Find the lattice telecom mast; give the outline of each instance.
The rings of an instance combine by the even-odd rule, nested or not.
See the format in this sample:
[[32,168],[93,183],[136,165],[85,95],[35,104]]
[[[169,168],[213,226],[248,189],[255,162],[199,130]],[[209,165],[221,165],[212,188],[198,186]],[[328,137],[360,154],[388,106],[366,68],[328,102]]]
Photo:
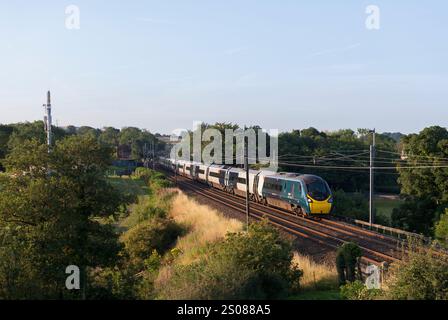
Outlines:
[[51,95],[49,90],[47,93],[47,104],[43,105],[45,109],[44,122],[44,126],[47,138],[47,142],[49,149],[52,143],[52,124],[51,105]]

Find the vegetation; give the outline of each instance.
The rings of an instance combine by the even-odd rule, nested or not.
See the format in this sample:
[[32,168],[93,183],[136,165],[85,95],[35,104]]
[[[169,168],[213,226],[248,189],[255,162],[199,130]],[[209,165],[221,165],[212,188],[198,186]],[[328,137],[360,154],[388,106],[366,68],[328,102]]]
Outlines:
[[302,272],[295,266],[291,265],[292,256],[291,245],[281,238],[277,230],[271,227],[266,223],[257,223],[251,225],[248,232],[241,232],[228,235],[225,241],[216,243],[207,249],[212,251],[207,257],[186,266],[178,265],[173,267],[171,276],[165,281],[158,284],[157,289],[161,298],[176,299],[272,299],[285,298],[289,294],[297,291],[299,287],[299,282]]
[[411,253],[403,260],[392,266],[387,281],[387,287],[386,296],[388,299],[409,300],[448,300],[448,260],[439,256],[435,256],[433,250],[421,248],[418,244],[412,243],[409,249]]
[[339,287],[338,282],[338,277],[336,268],[333,265],[324,263],[316,263],[311,257],[302,255],[296,252],[295,251],[293,260],[293,264],[297,266],[302,270],[303,274],[300,284],[301,284],[301,292],[330,291],[338,290]]
[[356,280],[357,271],[360,258],[362,254],[361,250],[357,244],[349,242],[342,245],[338,250],[336,254],[336,264],[338,275],[340,285],[344,285],[347,281],[352,282]]
[[341,190],[337,190],[333,192],[334,200],[334,206],[333,213],[342,216],[359,219],[368,219],[369,207],[368,201],[364,195],[359,193],[347,193]]
[[34,139],[15,146],[7,157],[5,164],[9,174],[4,180],[0,197],[0,297],[11,299],[62,298],[80,298],[79,294],[65,290],[65,267],[74,264],[81,268],[82,278],[87,279],[89,269],[110,266],[115,260],[120,249],[118,237],[110,225],[100,224],[94,218],[107,217],[116,213],[121,200],[120,194],[106,182],[104,173],[110,161],[110,150],[98,144],[95,140],[88,137],[69,137],[56,143],[50,154],[46,147]]
[[435,228],[435,235],[437,239],[443,246],[448,247],[448,209],[446,209],[444,214],[441,217]]
[[[359,247],[351,243],[346,244],[337,251],[336,268],[313,262],[310,258],[293,254],[291,243],[264,222],[251,225],[249,232],[244,232],[239,221],[228,219],[177,192],[163,175],[147,168],[138,168],[130,177],[122,178],[107,175],[119,144],[129,144],[133,158],[142,158],[146,146],[154,137],[150,133],[134,128],[100,130],[88,127],[54,128],[55,144],[48,153],[42,122],[0,126],[0,171],[7,171],[0,174],[0,299],[181,299],[265,299],[293,298],[298,299],[340,298],[347,299],[447,299],[448,275],[447,261],[435,257],[433,251],[414,248],[404,262],[393,266],[384,291],[368,290],[357,278],[357,262],[361,253]],[[366,130],[323,132],[311,128],[282,134],[280,138],[280,154],[287,156],[280,161],[283,170],[315,173],[324,177],[334,189],[336,214],[363,219],[367,218],[368,207],[365,195],[367,175],[357,172],[340,172],[314,168],[290,166],[289,161],[301,164],[325,164],[325,157],[332,154],[331,164],[352,165],[354,160],[344,154],[345,150],[365,150],[371,136]],[[403,199],[389,204],[378,201],[378,210],[384,210],[384,221],[390,214],[390,221],[398,227],[436,237],[441,245],[447,246],[448,222],[448,173],[446,168],[410,169],[399,165],[398,172]],[[378,135],[378,146],[393,153],[403,149],[410,165],[439,164],[448,158],[448,130],[432,126],[415,135],[404,136],[398,144],[390,135]],[[65,288],[65,268],[70,265],[80,266],[82,289],[70,291]],[[394,176],[378,173],[378,190],[393,191],[399,186]],[[215,124],[220,131],[237,126],[229,124]],[[288,154],[299,155],[300,159],[289,158]]]
[[342,299],[351,300],[373,300],[378,299],[382,297],[383,291],[378,289],[368,289],[365,284],[358,280],[344,284],[340,289]]
[[[156,150],[159,151],[164,148],[164,144],[156,139],[154,135],[147,131],[132,127],[120,129],[109,127],[101,129],[97,129],[85,126],[79,127],[70,126],[64,129],[59,127],[52,126],[53,140],[57,141],[70,136],[87,136],[93,138],[100,144],[114,151],[112,158],[117,156],[116,150],[119,145],[129,145],[131,152],[130,156],[134,159],[139,160],[143,158],[147,149],[148,151],[152,143],[156,144]],[[42,121],[30,122],[7,125],[0,125],[0,171],[5,170],[2,162],[10,151],[24,142],[33,139],[42,144],[46,142],[46,137],[44,129],[44,125]]]
[[[392,216],[393,225],[427,235],[433,235],[434,229],[434,225],[438,220],[440,216],[448,206],[448,168],[426,168],[412,169],[399,167],[400,176],[399,181],[402,188],[401,193],[406,196],[406,200],[401,207],[395,210]],[[439,165],[448,159],[448,130],[445,128],[434,126],[425,129],[418,134],[412,134],[403,138],[402,145],[403,150],[408,158],[407,161],[408,165],[423,166]]]

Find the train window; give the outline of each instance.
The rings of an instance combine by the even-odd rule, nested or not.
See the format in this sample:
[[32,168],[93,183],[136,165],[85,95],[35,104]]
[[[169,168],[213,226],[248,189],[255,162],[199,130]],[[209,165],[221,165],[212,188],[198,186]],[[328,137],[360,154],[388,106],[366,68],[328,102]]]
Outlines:
[[244,178],[238,178],[238,183],[242,184],[246,184],[246,179]]
[[205,170],[201,169],[199,169],[198,172],[200,174],[204,174],[205,172]]
[[220,174],[215,172],[211,172],[210,171],[209,176],[217,178],[221,177],[220,176]]
[[313,178],[309,178],[305,180],[306,185],[308,193],[312,198],[318,201],[322,201],[326,199],[330,196],[330,191],[326,182],[320,178],[314,177]]

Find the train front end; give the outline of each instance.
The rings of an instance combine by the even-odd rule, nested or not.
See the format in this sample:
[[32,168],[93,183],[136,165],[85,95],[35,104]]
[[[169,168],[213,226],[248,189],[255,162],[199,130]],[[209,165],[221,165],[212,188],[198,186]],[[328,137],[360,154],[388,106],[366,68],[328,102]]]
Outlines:
[[306,188],[306,194],[308,207],[307,210],[309,215],[324,216],[330,214],[333,206],[333,196],[331,191],[326,181],[318,176],[310,175],[305,175],[303,178]]

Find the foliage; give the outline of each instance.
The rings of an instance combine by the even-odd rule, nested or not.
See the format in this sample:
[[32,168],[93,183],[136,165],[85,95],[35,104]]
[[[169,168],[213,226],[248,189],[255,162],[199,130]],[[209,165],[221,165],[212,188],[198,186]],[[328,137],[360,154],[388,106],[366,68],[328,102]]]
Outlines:
[[376,289],[368,289],[361,281],[357,280],[356,281],[347,283],[340,288],[341,296],[343,299],[350,300],[374,300],[380,298],[383,293],[382,290]]
[[153,218],[140,223],[123,234],[122,239],[125,245],[126,252],[129,256],[130,263],[137,267],[137,269],[142,269],[147,258],[150,257],[154,250],[158,252],[163,253],[173,246],[178,237],[182,234],[183,230],[180,226],[170,219],[162,218]]
[[[402,187],[402,193],[408,197],[408,201],[393,215],[393,223],[397,226],[403,227],[410,231],[414,231],[421,232],[427,235],[431,235],[433,226],[437,216],[443,212],[448,206],[448,168],[420,168],[412,169],[399,167],[400,176],[399,181]],[[408,158],[405,166],[435,166],[440,165],[441,161],[448,158],[448,130],[445,128],[434,126],[423,129],[419,134],[412,134],[403,138],[402,147],[404,152]]]
[[431,235],[433,226],[436,218],[437,207],[434,202],[427,198],[407,197],[403,203],[399,207],[394,209],[391,216],[393,226],[399,228],[413,232],[420,233],[427,235]]
[[[421,198],[430,199],[434,202],[439,203],[444,203],[448,202],[448,169],[444,168],[439,168],[435,169],[399,169],[400,176],[399,181],[402,186],[402,192],[407,195],[411,195]],[[403,138],[403,149],[408,157],[408,164],[416,165],[424,163],[426,165],[438,165],[438,158],[448,158],[448,130],[437,126],[425,128],[425,129],[418,134],[412,134]]]
[[251,225],[249,231],[229,235],[225,241],[209,246],[212,253],[199,261],[186,266],[180,265],[173,266],[171,277],[165,282],[158,284],[159,297],[171,299],[271,299],[284,298],[288,293],[297,292],[302,272],[290,262],[292,258],[291,244],[280,237],[279,232],[264,222]]
[[332,212],[337,215],[359,219],[364,220],[368,218],[369,206],[368,202],[364,195],[359,193],[346,193],[341,190],[337,190],[333,192],[334,202],[334,208]]
[[440,218],[435,227],[435,235],[438,241],[439,240],[444,246],[448,247],[448,209],[446,209],[445,212]]
[[356,273],[358,265],[358,261],[362,254],[361,250],[358,245],[354,243],[349,242],[342,245],[338,250],[336,254],[336,265],[339,278],[339,284],[344,285],[347,281],[352,282],[356,280]]
[[114,229],[110,226],[98,223],[94,218],[107,217],[115,213],[120,203],[120,195],[106,181],[104,173],[110,161],[110,153],[108,149],[101,146],[91,137],[72,136],[57,142],[49,154],[46,146],[35,140],[26,140],[12,149],[5,161],[9,174],[2,184],[2,191],[0,195],[0,226],[3,231],[0,235],[0,254],[2,262],[2,274],[6,274],[7,278],[0,278],[1,296],[11,299],[16,298],[50,298],[79,298],[79,293],[72,293],[65,290],[65,267],[75,264],[80,267],[84,278],[89,268],[106,267],[113,264],[121,247]]
[[142,179],[148,186],[152,192],[155,192],[163,188],[171,187],[171,183],[167,180],[165,175],[163,173],[147,168],[139,167],[134,172],[132,177],[135,179]]
[[433,251],[429,249],[420,248],[416,246],[411,248],[408,256],[396,265],[391,265],[393,267],[387,280],[388,293],[388,298],[402,300],[448,300],[448,260],[439,256],[435,256]]
[[[314,128],[299,130],[295,130],[285,133],[279,134],[279,154],[283,157],[280,161],[280,169],[285,171],[316,174],[324,178],[333,189],[339,189],[349,192],[365,192],[369,190],[369,183],[368,174],[366,170],[343,171],[339,170],[313,167],[319,165],[342,166],[367,166],[368,162],[367,158],[372,135],[367,129],[359,129],[357,133],[352,130],[340,130],[332,132],[321,132]],[[376,190],[382,192],[398,192],[398,188],[396,180],[394,176],[377,172],[375,176]],[[397,152],[397,144],[393,139],[385,135],[376,134],[376,147],[393,152]],[[353,154],[359,154],[359,157],[352,157]],[[293,166],[286,163],[293,163]],[[299,166],[304,164],[304,168]]]

